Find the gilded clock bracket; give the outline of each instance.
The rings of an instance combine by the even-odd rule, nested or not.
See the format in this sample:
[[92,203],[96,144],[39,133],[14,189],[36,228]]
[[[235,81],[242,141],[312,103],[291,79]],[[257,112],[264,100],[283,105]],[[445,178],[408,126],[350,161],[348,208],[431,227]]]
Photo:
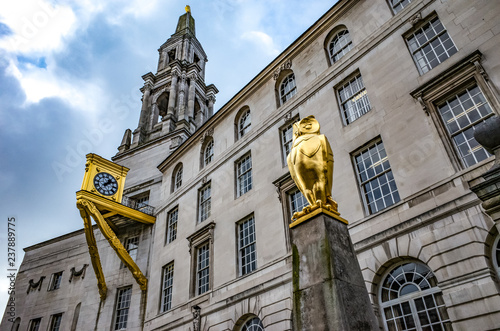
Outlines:
[[[87,213],[91,215],[103,235],[108,241],[110,245],[115,251],[120,259],[127,267],[131,272],[142,291],[147,289],[147,279],[125,249],[116,235],[93,202],[85,199],[79,199],[80,203]],[[105,285],[104,276],[101,283]],[[99,277],[96,271],[96,276],[98,276],[98,281],[100,284]],[[96,247],[96,253],[97,251],[97,245]],[[97,260],[98,258],[98,252],[97,254]],[[90,244],[89,249],[90,251]]]
[[105,300],[107,295],[107,289],[101,263],[93,230],[89,213],[87,212],[86,205],[88,201],[81,199],[77,199],[77,207],[84,222],[84,227],[85,235],[88,247],[92,265],[98,282],[98,288],[101,300]]

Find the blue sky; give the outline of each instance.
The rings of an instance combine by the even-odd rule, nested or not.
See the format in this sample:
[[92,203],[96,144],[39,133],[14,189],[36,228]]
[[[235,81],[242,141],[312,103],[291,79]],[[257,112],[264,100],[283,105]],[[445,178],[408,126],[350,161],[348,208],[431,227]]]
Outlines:
[[[215,110],[223,105],[282,51],[330,8],[337,1],[259,0],[166,1],[113,0],[107,1],[85,0],[24,0],[0,2],[0,271],[7,273],[7,217],[16,216],[18,267],[21,261],[23,248],[81,228],[83,224],[75,205],[75,193],[80,187],[83,176],[85,154],[92,152],[109,159],[116,153],[125,129],[135,129],[139,118],[142,80],[141,76],[150,71],[155,73],[158,57],[157,49],[175,32],[178,17],[183,14],[185,5],[189,4],[196,23],[196,33],[208,56],[205,81],[216,85],[219,90]],[[0,276],[0,306],[3,312],[7,298],[7,278]]]

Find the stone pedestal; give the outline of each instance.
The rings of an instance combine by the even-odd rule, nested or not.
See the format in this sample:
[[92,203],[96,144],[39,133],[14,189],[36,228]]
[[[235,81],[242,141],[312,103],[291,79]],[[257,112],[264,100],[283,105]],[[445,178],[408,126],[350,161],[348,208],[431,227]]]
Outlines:
[[299,223],[291,229],[293,256],[293,298],[294,302],[293,317],[293,327],[294,331],[303,330],[319,331],[328,330],[350,331],[371,330],[379,330],[377,320],[373,311],[355,252],[350,238],[345,220],[327,215],[322,212],[306,220]]

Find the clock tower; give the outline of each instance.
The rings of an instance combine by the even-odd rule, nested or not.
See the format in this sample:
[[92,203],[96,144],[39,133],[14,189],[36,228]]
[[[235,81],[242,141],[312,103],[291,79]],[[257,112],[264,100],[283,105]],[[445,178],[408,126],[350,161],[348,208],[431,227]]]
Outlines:
[[172,139],[174,146],[178,145],[197,130],[208,118],[212,116],[215,99],[218,90],[213,84],[205,85],[205,65],[208,59],[202,46],[196,37],[195,28],[195,21],[188,6],[186,6],[186,13],[179,17],[178,23],[174,34],[158,49],[159,55],[156,75],[150,72],[143,75],[144,85],[140,90],[143,94],[141,111],[138,126],[134,131],[126,130],[119,151],[118,155],[152,141],[164,138]]

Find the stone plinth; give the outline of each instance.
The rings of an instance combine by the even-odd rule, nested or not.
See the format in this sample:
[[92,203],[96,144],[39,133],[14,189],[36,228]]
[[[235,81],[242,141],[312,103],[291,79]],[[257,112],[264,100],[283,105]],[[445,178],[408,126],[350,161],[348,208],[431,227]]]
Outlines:
[[351,331],[368,330],[379,330],[378,324],[372,308],[356,255],[345,223],[326,214],[321,213],[291,228],[291,232],[293,252],[293,296],[294,303],[293,316],[293,330],[309,330],[313,331],[334,330]]

